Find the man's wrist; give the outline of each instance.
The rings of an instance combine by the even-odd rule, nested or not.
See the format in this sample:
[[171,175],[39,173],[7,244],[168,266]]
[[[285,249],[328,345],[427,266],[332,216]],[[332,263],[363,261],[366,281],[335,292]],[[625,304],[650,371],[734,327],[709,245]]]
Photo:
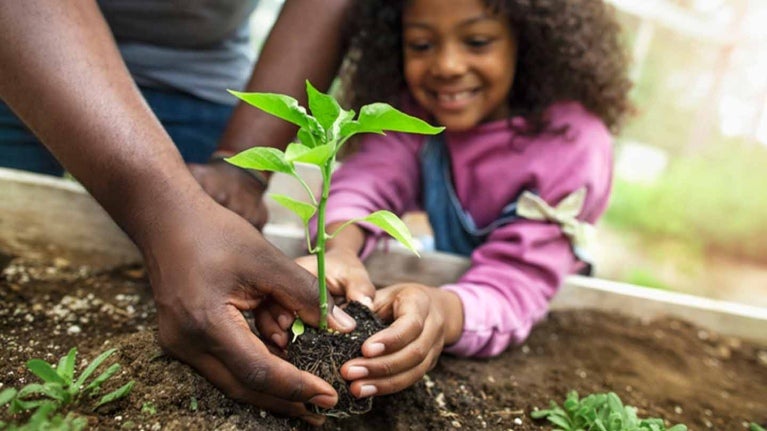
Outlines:
[[[238,166],[232,165],[233,166],[249,175],[261,186],[262,190],[267,190],[269,183],[269,177],[262,171],[244,168]],[[211,156],[208,163],[227,163],[225,159],[237,154],[235,152],[227,150],[216,150]]]

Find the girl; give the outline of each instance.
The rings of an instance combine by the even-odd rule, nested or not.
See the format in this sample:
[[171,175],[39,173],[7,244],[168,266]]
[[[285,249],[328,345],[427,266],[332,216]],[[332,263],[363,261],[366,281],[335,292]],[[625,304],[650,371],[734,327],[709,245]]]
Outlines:
[[[612,160],[610,129],[615,131],[628,108],[626,62],[618,40],[619,28],[601,0],[372,0],[356,3],[351,22],[356,23],[344,83],[345,95],[353,108],[383,99],[446,129],[440,137],[394,134],[364,137],[357,151],[334,175],[327,216],[329,233],[345,221],[385,208],[398,214],[424,208],[434,230],[436,249],[471,256],[472,267],[454,284],[433,287],[412,283],[390,286],[375,292],[364,276],[359,258],[372,249],[382,232],[368,226],[349,227],[329,244],[328,265],[331,285],[366,303],[394,324],[371,337],[363,346],[364,357],[347,362],[341,370],[356,397],[393,393],[418,381],[436,362],[442,351],[470,357],[490,357],[525,339],[534,323],[545,315],[549,301],[567,275],[589,262],[585,242],[589,228],[605,210],[610,192]],[[312,271],[313,258],[300,261]]]

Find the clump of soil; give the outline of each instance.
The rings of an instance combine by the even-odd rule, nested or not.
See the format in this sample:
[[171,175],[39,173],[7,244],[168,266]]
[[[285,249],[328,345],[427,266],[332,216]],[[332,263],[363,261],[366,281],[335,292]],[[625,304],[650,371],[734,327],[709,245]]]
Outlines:
[[[443,355],[435,369],[417,385],[400,393],[378,397],[370,413],[341,420],[329,418],[324,430],[368,431],[431,430],[491,430],[540,431],[552,429],[548,422],[531,420],[529,411],[546,407],[551,399],[561,402],[570,389],[582,394],[614,391],[628,404],[638,407],[641,417],[662,417],[671,423],[685,423],[693,430],[743,430],[746,422],[767,423],[767,346],[721,335],[676,319],[641,320],[595,310],[556,311],[535,328],[527,341],[490,360],[470,360]],[[102,391],[109,391],[131,380],[137,381],[129,397],[93,411],[76,407],[77,414],[87,417],[92,430],[187,430],[194,429],[282,431],[311,429],[300,420],[277,417],[253,407],[232,401],[187,366],[161,353],[156,340],[156,313],[143,269],[138,266],[99,271],[60,259],[32,261],[7,258],[0,282],[0,388],[19,387],[38,380],[23,365],[33,357],[55,362],[73,346],[79,347],[78,368],[108,348],[118,348],[113,359],[124,367]],[[6,410],[0,410],[0,420],[10,420]]]
[[365,340],[385,327],[379,318],[368,308],[357,302],[351,302],[344,310],[356,320],[357,325],[351,333],[339,334],[307,327],[304,333],[288,346],[287,355],[289,361],[298,368],[316,375],[329,382],[338,393],[339,397],[338,404],[332,409],[322,409],[314,407],[316,412],[327,416],[346,418],[352,415],[368,413],[372,408],[373,397],[359,399],[353,396],[349,391],[348,385],[340,373],[341,366],[350,359],[362,356],[361,347]]

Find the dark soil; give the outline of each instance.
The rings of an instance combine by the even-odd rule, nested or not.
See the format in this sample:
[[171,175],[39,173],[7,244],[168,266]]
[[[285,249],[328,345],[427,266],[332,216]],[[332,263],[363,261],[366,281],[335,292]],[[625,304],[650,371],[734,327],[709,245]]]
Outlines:
[[[547,406],[550,399],[561,402],[571,388],[584,394],[614,390],[626,403],[638,407],[640,416],[665,417],[670,423],[685,423],[693,430],[743,430],[748,421],[767,423],[767,347],[716,334],[676,319],[645,321],[601,312],[580,310],[553,313],[534,330],[527,342],[491,360],[470,360],[444,356],[423,381],[410,389],[394,395],[377,397],[372,412],[343,420],[330,418],[325,430],[413,430],[478,429],[527,431],[551,429],[545,422],[530,420],[530,410]],[[281,418],[229,400],[187,366],[162,354],[156,341],[156,315],[142,267],[131,267],[101,273],[60,259],[38,262],[5,259],[0,285],[0,389],[22,386],[37,379],[26,371],[24,363],[34,357],[55,361],[75,345],[80,351],[78,366],[110,347],[119,349],[114,357],[124,368],[104,390],[135,380],[135,388],[128,398],[105,406],[94,412],[80,407],[93,429],[177,430],[208,429],[300,430],[310,428],[298,420]],[[6,411],[1,411],[0,420],[8,420]]]
[[367,413],[372,409],[373,397],[357,399],[349,392],[347,383],[340,374],[340,368],[344,363],[353,358],[362,356],[361,347],[365,340],[385,327],[378,317],[366,307],[357,302],[352,302],[344,309],[357,321],[357,327],[349,334],[336,334],[307,327],[304,333],[288,346],[287,353],[288,361],[300,369],[316,375],[328,381],[338,393],[339,397],[338,404],[332,409],[327,410],[317,408],[317,412],[331,417],[346,418],[352,415]]

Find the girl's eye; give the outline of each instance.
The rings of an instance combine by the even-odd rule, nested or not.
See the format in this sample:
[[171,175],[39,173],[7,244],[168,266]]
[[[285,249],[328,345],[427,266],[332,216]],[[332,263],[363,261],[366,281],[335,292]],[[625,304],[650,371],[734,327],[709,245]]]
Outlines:
[[471,48],[483,48],[490,44],[493,40],[486,38],[469,38],[471,39],[467,39],[465,43]]
[[431,48],[431,44],[427,42],[410,42],[406,44],[407,49],[413,51],[418,52],[422,52],[426,51]]

